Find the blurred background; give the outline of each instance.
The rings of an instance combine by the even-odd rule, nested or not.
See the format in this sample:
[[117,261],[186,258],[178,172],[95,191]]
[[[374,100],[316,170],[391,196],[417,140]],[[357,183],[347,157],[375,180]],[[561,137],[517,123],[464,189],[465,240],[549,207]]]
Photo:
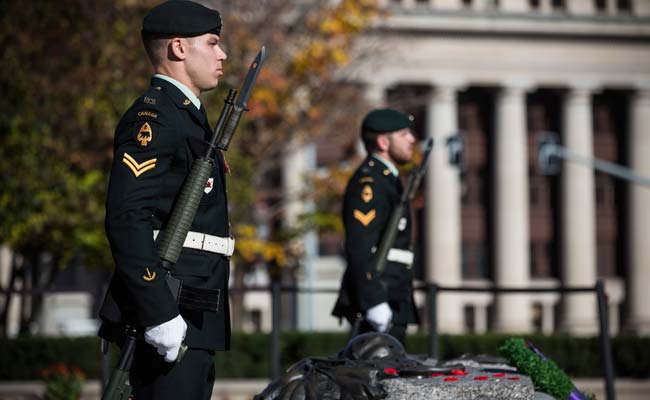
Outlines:
[[[635,360],[616,369],[647,380],[650,368],[650,119],[650,0],[244,0],[201,2],[223,13],[222,42],[228,58],[220,88],[201,97],[214,124],[229,87],[238,88],[259,47],[266,45],[268,57],[239,131],[228,151],[231,220],[237,241],[231,276],[233,329],[244,338],[259,338],[272,330],[271,282],[284,286],[275,325],[284,332],[311,335],[339,332],[333,343],[342,344],[349,327],[329,315],[345,265],[342,254],[341,198],[347,178],[365,155],[358,139],[360,121],[369,108],[392,106],[415,116],[415,134],[421,141],[432,136],[436,142],[425,181],[414,202],[417,283],[486,289],[473,292],[440,292],[434,314],[428,309],[425,292],[419,290],[416,300],[425,320],[410,331],[414,338],[426,337],[430,315],[436,315],[438,331],[450,337],[523,334],[591,340],[599,333],[596,298],[592,293],[539,292],[496,294],[494,287],[525,288],[593,287],[599,278],[605,285],[610,335],[633,342],[624,352]],[[0,336],[7,349],[22,337],[94,337],[98,326],[97,311],[114,265],[102,227],[114,128],[121,115],[147,87],[152,72],[138,35],[144,13],[159,1],[62,0],[57,2],[2,1],[0,86]],[[568,357],[566,348],[553,347],[551,353]],[[5,369],[0,380],[17,378]],[[294,354],[311,355],[301,348]]]

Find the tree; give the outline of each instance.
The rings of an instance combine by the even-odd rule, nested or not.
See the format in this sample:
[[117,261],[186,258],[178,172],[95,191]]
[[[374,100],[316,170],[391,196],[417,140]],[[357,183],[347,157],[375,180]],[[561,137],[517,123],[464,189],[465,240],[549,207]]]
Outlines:
[[[103,230],[104,206],[108,176],[112,154],[112,135],[119,117],[146,87],[152,70],[141,47],[139,32],[143,15],[158,1],[62,0],[36,3],[5,2],[0,20],[0,45],[4,63],[0,76],[3,91],[0,120],[0,243],[8,244],[17,255],[11,282],[23,281],[23,288],[32,288],[35,294],[32,312],[24,322],[23,331],[37,313],[38,295],[73,258],[90,267],[111,267],[112,262]],[[336,71],[345,64],[355,36],[363,30],[378,12],[373,0],[344,0],[336,2],[272,0],[204,1],[222,12],[224,23],[222,39],[228,55],[225,80],[219,88],[202,99],[210,110],[220,109],[228,87],[239,87],[250,62],[262,44],[266,45],[269,55],[241,126],[226,156],[232,168],[229,193],[233,222],[243,227],[260,225],[251,210],[264,201],[280,211],[274,216],[281,217],[282,199],[277,193],[277,181],[271,178],[279,164],[284,146],[292,140],[318,140],[326,132],[344,132],[357,122],[351,105],[362,105],[357,88],[336,76]],[[257,256],[270,261],[269,254],[291,260],[286,230],[274,229],[268,238],[252,237],[264,246]],[[241,277],[249,264],[250,254],[237,251],[236,273]]]
[[[147,67],[136,48],[140,43],[129,27],[138,25],[144,8],[122,2],[102,1],[92,2],[64,0],[57,2],[40,2],[36,3],[6,2],[0,22],[3,67],[0,71],[3,93],[0,103],[0,172],[2,191],[0,195],[0,243],[8,244],[17,255],[13,264],[8,289],[13,290],[18,283],[31,299],[23,302],[31,309],[24,309],[20,332],[26,333],[40,306],[41,293],[52,282],[58,270],[66,267],[74,257],[88,267],[109,267],[112,262],[103,230],[104,207],[108,168],[111,158],[112,131],[120,115],[146,83]],[[6,327],[6,309],[10,300],[6,298],[3,305],[0,321]],[[128,82],[137,82],[133,87],[126,86]]]

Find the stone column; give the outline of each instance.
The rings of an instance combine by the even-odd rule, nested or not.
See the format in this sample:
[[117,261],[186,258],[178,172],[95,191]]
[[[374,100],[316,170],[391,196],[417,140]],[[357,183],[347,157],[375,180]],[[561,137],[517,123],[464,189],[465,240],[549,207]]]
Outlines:
[[618,13],[617,0],[606,0],[606,13],[610,15],[617,15]]
[[551,13],[553,10],[553,8],[551,4],[551,0],[540,0],[539,11],[543,13]]
[[[643,335],[650,335],[650,268],[648,263],[650,259],[650,187],[629,183],[629,193],[628,216],[630,267],[628,279],[630,312],[629,325],[636,333]],[[630,104],[630,135],[628,149],[630,156],[629,165],[637,174],[650,178],[650,88],[645,88],[636,92]]]
[[595,5],[594,0],[569,0],[566,4],[567,9],[568,13],[576,15],[593,15],[595,12]]
[[[508,287],[526,287],[530,285],[529,203],[528,154],[526,119],[526,87],[516,82],[505,87],[499,93],[496,100],[495,153],[495,166],[494,170],[495,194],[495,277],[497,286]],[[503,332],[528,332],[532,328],[530,299],[528,294],[497,294],[495,298],[496,306],[496,330]]]
[[[309,188],[308,175],[316,169],[316,150],[314,144],[304,144],[294,140],[287,147],[283,161],[282,175],[283,179],[283,197],[286,201],[284,217],[286,226],[290,228],[298,225],[300,215],[313,210],[314,206],[311,202],[304,201],[301,196]],[[304,267],[304,273],[301,281],[297,282],[299,286],[313,289],[318,284],[316,265],[316,260],[318,256],[318,237],[315,229],[305,233],[299,238],[293,239],[296,244],[303,248],[303,255],[301,263]],[[316,293],[303,292],[298,295],[297,310],[299,316],[298,320],[300,329],[311,330],[317,325],[320,319],[330,320],[330,317],[318,312]],[[331,296],[331,304],[335,303],[335,296]]]
[[[448,136],[457,132],[457,89],[455,85],[433,87],[427,113],[428,123],[428,136],[433,137],[435,142],[428,166],[426,177],[426,234],[425,238],[426,280],[445,286],[457,286],[461,284],[461,251],[460,184],[458,170],[449,164],[447,147],[445,143]],[[460,294],[444,292],[438,295],[437,319],[439,331],[447,333],[461,333],[463,329],[463,307]]]
[[364,95],[370,106],[375,107],[379,107],[385,105],[386,101],[386,89],[385,85],[377,83],[368,83],[365,88]]
[[501,0],[499,4],[499,8],[501,12],[512,13],[526,13],[530,11],[529,1],[515,0]]
[[462,5],[461,0],[430,0],[431,3],[436,10],[457,10],[462,9]]
[[404,8],[408,8],[409,9],[414,8],[415,4],[415,0],[401,0],[401,4]]
[[543,302],[542,308],[543,312],[542,321],[542,326],[541,330],[543,334],[549,335],[553,334],[554,330],[553,328],[555,315],[554,310],[554,303],[547,302]]
[[[376,108],[385,106],[387,102],[386,95],[386,85],[381,83],[371,82],[367,84],[364,92],[364,96],[370,108]],[[360,137],[360,135],[356,141],[355,151],[357,155],[361,157],[366,157],[367,153]]]
[[[594,286],[596,279],[595,247],[596,243],[595,220],[595,196],[594,171],[590,168],[566,160],[563,164],[561,180],[561,220],[562,278],[565,286]],[[569,150],[584,157],[593,158],[591,88],[584,86],[571,88],[564,99],[563,118],[563,145]],[[588,335],[597,333],[596,299],[593,293],[565,294],[563,300],[563,315],[562,328],[571,333],[581,335]]]
[[644,0],[633,0],[632,5],[632,13],[637,16],[650,16],[650,1]]
[[479,334],[483,334],[487,332],[488,323],[487,322],[487,306],[481,304],[475,306],[475,333]]

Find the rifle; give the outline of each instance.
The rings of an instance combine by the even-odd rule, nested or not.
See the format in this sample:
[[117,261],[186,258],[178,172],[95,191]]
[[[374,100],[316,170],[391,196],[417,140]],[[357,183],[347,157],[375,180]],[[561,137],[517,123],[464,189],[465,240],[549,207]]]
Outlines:
[[394,244],[397,234],[399,221],[402,217],[404,211],[408,204],[414,197],[417,189],[426,171],[426,167],[430,153],[433,147],[433,138],[428,138],[424,145],[424,151],[422,160],[419,166],[413,170],[409,177],[409,180],[406,189],[402,194],[400,201],[394,209],[384,231],[377,254],[376,275],[381,276],[385,268],[389,251]]
[[[401,219],[405,209],[410,201],[412,201],[423,177],[426,171],[426,167],[433,145],[433,138],[428,138],[424,144],[424,151],[421,163],[410,174],[407,186],[401,197],[399,202],[392,211],[389,221],[384,231],[377,253],[377,263],[375,269],[376,273],[372,275],[380,278],[385,269],[388,254],[394,243],[397,235],[399,220]],[[361,327],[364,316],[360,313],[358,313],[353,325],[350,337],[351,338],[357,335]]]
[[[177,262],[185,240],[195,216],[204,191],[205,185],[209,178],[215,161],[215,154],[217,150],[227,150],[231,140],[242,116],[266,56],[265,47],[262,47],[250,67],[247,74],[238,97],[236,89],[230,89],[221,112],[205,155],[193,161],[192,168],[180,192],[178,199],[172,211],[165,230],[161,231],[158,249],[158,254],[162,260],[162,265],[167,271],[166,281],[175,298],[179,295],[181,281],[173,277],[170,272],[173,266]],[[125,339],[117,366],[111,375],[101,400],[128,400],[132,389],[128,380],[138,333],[134,327],[127,325]],[[176,362],[180,361],[187,350],[187,346],[182,342]]]

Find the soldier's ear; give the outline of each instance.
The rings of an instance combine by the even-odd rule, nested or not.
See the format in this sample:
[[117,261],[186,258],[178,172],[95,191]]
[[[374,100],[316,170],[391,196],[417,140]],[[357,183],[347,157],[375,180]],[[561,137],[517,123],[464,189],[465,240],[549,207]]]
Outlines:
[[376,141],[377,145],[377,149],[381,152],[383,152],[388,151],[390,144],[390,140],[388,136],[389,135],[382,134],[378,135]]
[[168,47],[170,59],[175,61],[180,60],[184,60],[186,57],[188,43],[182,38],[172,38],[169,43]]

